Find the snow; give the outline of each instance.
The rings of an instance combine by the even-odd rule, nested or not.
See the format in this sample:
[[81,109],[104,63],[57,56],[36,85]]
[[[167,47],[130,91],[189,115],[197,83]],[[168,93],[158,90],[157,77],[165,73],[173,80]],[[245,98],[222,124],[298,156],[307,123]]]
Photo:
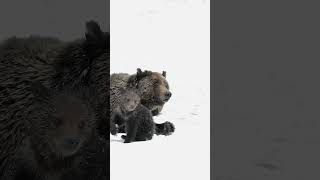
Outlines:
[[170,89],[173,95],[169,102],[165,105],[161,114],[153,119],[158,123],[169,121],[175,124],[176,130],[171,136],[155,136],[151,141],[122,144],[121,135],[111,136],[110,155],[111,159],[110,166],[111,180],[137,179],[141,180],[186,179],[197,179],[206,180],[210,179],[210,78],[210,56],[209,1],[201,0],[190,1],[186,0],[139,0],[135,1],[127,0],[111,0],[111,73],[120,72],[135,73],[138,67],[144,69],[161,72],[167,70],[167,79],[170,85]]

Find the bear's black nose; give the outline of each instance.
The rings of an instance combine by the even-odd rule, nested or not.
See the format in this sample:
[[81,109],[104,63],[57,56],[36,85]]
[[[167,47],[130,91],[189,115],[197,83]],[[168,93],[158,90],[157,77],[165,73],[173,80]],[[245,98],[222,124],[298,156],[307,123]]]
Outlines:
[[170,91],[166,92],[165,96],[167,101],[168,100],[169,100],[172,95]]
[[65,140],[66,147],[67,146],[71,148],[75,148],[73,147],[79,146],[77,145],[81,142],[77,139],[75,138],[69,138]]

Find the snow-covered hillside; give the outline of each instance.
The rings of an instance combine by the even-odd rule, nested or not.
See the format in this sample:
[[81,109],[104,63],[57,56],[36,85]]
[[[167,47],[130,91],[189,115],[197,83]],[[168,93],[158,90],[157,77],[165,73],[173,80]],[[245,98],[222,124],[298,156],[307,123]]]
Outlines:
[[111,0],[111,73],[120,72],[135,73],[138,68],[162,72],[162,70],[167,71],[167,76],[173,96],[165,106],[162,113],[154,119],[158,122],[170,121],[175,124],[176,132],[170,136],[155,136],[151,141],[126,144],[122,143],[120,136],[111,136],[111,170],[111,180],[137,179],[141,180],[186,179],[193,179],[210,180],[210,96],[209,71],[210,59],[209,45],[210,41],[209,16],[209,1],[201,0],[192,1],[184,0],[140,0],[136,1],[126,0]]

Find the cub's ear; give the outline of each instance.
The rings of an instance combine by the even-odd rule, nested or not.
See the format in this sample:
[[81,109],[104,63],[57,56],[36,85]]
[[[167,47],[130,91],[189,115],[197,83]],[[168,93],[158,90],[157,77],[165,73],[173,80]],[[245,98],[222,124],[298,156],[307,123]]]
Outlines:
[[166,71],[163,71],[162,74],[166,79]]
[[34,81],[33,83],[32,81],[30,88],[32,93],[35,97],[40,99],[44,99],[48,98],[51,94],[51,91],[38,81]]

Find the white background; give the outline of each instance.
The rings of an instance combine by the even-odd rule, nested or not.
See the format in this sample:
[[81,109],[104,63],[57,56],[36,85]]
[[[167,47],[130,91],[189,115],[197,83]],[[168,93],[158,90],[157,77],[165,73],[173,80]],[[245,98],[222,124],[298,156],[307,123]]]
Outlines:
[[155,118],[156,122],[170,121],[176,125],[176,132],[170,136],[155,136],[151,141],[126,144],[122,143],[120,136],[111,136],[111,180],[137,179],[144,180],[173,179],[210,180],[210,83],[209,70],[210,60],[210,7],[210,0],[111,0],[111,22],[110,26],[111,36],[111,73],[118,72],[135,73],[138,67],[149,70],[162,72],[162,70],[167,70],[167,76],[173,96],[165,106],[161,115]]

